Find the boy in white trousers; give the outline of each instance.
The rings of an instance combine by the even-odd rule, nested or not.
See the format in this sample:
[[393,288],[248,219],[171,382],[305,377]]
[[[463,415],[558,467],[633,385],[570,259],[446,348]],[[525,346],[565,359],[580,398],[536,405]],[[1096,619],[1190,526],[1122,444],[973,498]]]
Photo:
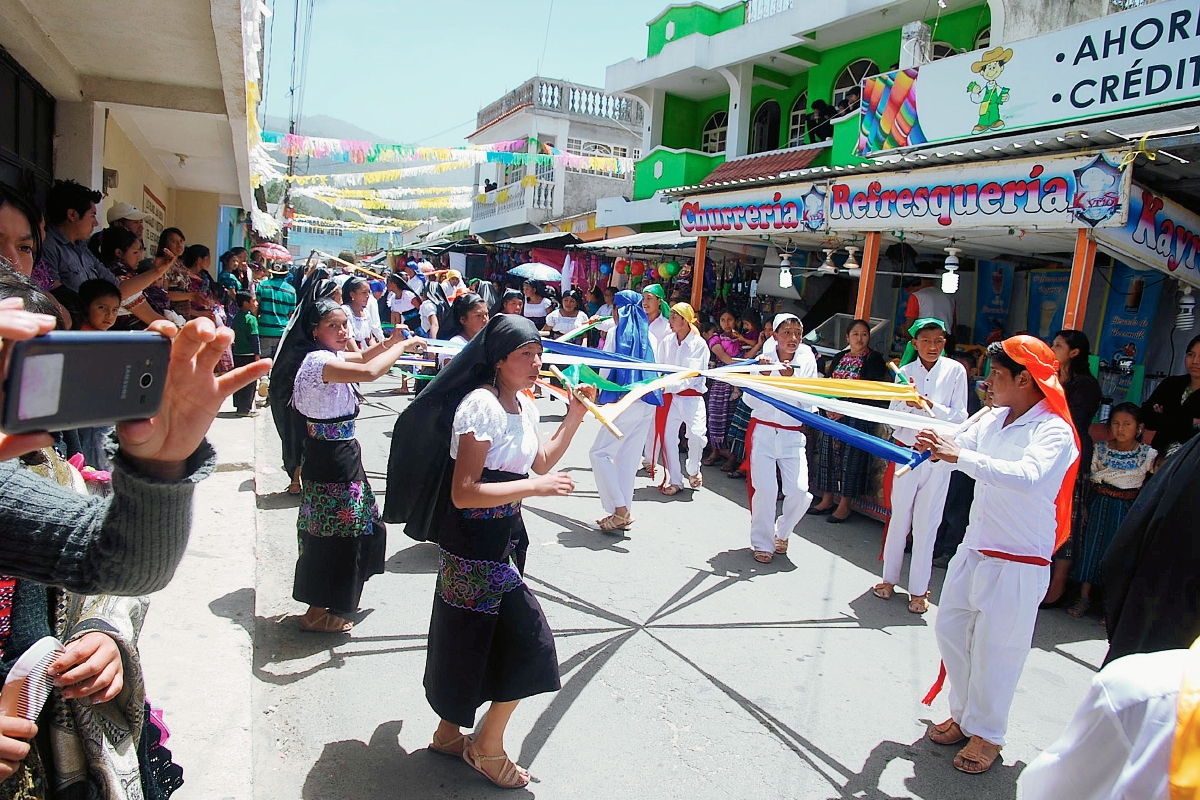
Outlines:
[[[707,442],[707,420],[704,396],[706,386],[704,377],[694,377],[680,382],[664,390],[664,406],[660,407],[656,415],[655,449],[661,449],[666,472],[665,484],[659,489],[664,495],[673,496],[682,489],[684,476],[692,489],[699,489],[703,482],[700,467],[701,458]],[[673,364],[689,370],[703,370],[707,368],[710,353],[706,343],[695,326],[696,314],[689,304],[681,302],[671,307],[669,318],[670,332],[657,343],[657,361],[662,364]],[[681,475],[677,443],[681,424],[685,429],[688,451],[685,476]]]

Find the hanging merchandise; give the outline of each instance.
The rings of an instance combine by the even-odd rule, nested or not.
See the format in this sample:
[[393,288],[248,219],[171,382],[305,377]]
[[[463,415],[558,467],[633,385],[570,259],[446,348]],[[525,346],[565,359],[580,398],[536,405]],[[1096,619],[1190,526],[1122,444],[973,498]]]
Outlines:
[[634,260],[630,266],[630,274],[636,277],[640,277],[644,275],[646,266],[644,262],[640,260]]

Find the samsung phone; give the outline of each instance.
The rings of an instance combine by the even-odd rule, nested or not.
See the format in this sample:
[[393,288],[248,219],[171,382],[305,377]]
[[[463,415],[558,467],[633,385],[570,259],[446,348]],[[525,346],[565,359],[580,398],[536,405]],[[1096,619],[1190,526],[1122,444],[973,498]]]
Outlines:
[[4,386],[4,400],[0,429],[10,434],[38,431],[53,431],[108,425],[127,420],[149,418],[157,413],[161,403],[171,348],[168,338],[152,332],[51,332],[42,336],[12,344],[8,373]]

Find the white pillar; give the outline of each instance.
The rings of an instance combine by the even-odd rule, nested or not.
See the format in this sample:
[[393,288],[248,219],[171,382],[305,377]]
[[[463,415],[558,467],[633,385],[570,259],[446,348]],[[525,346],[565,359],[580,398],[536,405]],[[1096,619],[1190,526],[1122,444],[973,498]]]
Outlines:
[[646,88],[633,93],[644,104],[643,139],[642,152],[643,156],[662,144],[663,120],[666,93],[665,89]]
[[71,179],[96,190],[102,189],[105,111],[100,104],[88,101],[71,102],[59,100],[56,105],[54,152],[54,176],[58,179]]
[[916,20],[905,24],[902,29],[901,38],[901,51],[899,57],[899,69],[903,70],[918,67],[930,61],[932,57],[932,34],[930,26],[922,21]]
[[747,62],[718,70],[728,81],[730,89],[726,151],[726,158],[731,159],[746,155],[749,147],[751,96],[753,84],[753,63]]

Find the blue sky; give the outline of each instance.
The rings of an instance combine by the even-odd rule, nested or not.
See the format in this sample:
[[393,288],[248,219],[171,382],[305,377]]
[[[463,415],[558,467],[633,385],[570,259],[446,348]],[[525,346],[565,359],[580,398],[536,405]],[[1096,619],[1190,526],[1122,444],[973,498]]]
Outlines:
[[[324,115],[342,119],[394,142],[429,145],[457,145],[474,129],[475,112],[538,73],[543,76],[603,87],[605,67],[630,57],[645,57],[647,22],[667,6],[669,0],[553,0],[533,0],[316,0],[303,112],[305,116]],[[266,114],[287,118],[292,51],[292,29],[296,0],[266,0],[275,9],[273,41],[267,83]]]

